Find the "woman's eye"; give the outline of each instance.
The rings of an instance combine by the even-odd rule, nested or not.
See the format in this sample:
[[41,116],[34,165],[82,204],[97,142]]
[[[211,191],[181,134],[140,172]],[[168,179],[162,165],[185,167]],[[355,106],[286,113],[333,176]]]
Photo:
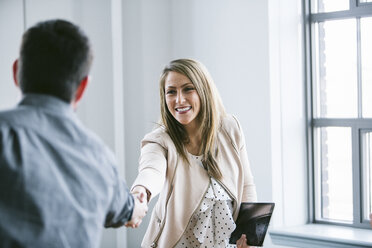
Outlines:
[[165,93],[168,94],[175,94],[175,91],[173,90],[169,90]]
[[190,91],[195,89],[192,87],[188,87],[184,89],[186,90],[184,91]]

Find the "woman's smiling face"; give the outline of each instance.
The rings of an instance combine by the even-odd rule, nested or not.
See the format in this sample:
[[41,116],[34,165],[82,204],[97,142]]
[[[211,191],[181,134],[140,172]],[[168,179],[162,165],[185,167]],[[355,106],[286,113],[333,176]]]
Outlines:
[[174,71],[170,71],[167,76],[165,82],[165,94],[166,102],[168,109],[172,115],[178,122],[187,127],[197,128],[198,124],[197,117],[199,113],[200,109],[200,98],[193,83],[184,75]]

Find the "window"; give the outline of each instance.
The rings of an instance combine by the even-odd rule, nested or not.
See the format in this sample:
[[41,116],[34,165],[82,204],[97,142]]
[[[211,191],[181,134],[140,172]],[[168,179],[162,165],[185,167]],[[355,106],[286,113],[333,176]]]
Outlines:
[[309,102],[311,106],[309,139],[312,141],[309,150],[312,155],[312,175],[313,189],[312,200],[313,206],[312,215],[315,223],[331,223],[357,227],[369,227],[369,214],[372,210],[372,0],[309,0],[310,7],[309,20],[310,34],[308,54],[311,59],[309,77],[311,92]]

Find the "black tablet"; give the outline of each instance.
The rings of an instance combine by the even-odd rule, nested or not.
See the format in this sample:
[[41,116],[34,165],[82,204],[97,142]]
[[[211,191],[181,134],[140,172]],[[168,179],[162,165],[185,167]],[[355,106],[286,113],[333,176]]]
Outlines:
[[242,203],[240,209],[238,217],[236,221],[236,227],[231,236],[229,242],[231,244],[236,244],[236,241],[240,238],[242,234],[245,234],[247,239],[247,245],[256,246],[263,246],[264,239],[269,225],[272,214],[274,209],[275,203]]

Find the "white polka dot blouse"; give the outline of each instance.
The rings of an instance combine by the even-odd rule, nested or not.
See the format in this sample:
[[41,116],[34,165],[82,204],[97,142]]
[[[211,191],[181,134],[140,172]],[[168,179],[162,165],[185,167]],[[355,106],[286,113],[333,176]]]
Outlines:
[[[233,206],[233,202],[230,196],[218,182],[214,178],[210,178],[210,184],[202,202],[198,210],[194,214],[189,223],[183,235],[177,244],[175,248],[197,248],[201,247],[206,248],[216,248],[237,247],[234,245],[229,245],[229,238],[236,226],[232,216]],[[196,156],[189,154],[191,159],[203,167],[202,160],[202,156]]]

